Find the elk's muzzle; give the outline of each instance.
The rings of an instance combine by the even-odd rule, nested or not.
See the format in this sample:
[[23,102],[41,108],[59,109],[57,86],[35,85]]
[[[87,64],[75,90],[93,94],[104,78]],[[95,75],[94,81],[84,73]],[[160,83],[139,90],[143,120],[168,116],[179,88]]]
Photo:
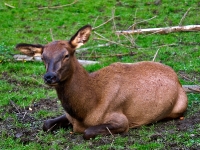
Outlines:
[[56,73],[52,72],[47,72],[44,76],[44,82],[49,85],[54,85],[58,83],[59,81],[57,77]]

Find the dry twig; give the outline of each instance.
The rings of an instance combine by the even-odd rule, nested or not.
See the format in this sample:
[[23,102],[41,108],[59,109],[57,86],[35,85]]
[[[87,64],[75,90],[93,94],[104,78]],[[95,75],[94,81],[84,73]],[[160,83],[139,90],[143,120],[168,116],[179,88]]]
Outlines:
[[128,53],[118,54],[114,54],[99,56],[79,56],[82,58],[86,59],[90,58],[91,59],[92,58],[93,59],[105,57],[119,57],[128,56],[132,56],[138,54],[136,52],[132,52],[132,51]]
[[19,114],[20,112],[19,110],[13,101],[11,100],[10,99],[10,104],[16,109]]
[[95,26],[97,19],[98,21],[99,16],[98,15],[95,19],[94,24],[93,22],[93,26]]
[[182,18],[179,24],[179,26],[182,26],[183,21],[188,13],[190,11],[191,7],[189,8],[188,9]]
[[159,48],[156,52],[152,61],[156,61],[155,60],[157,56],[159,50],[160,50]]
[[133,47],[127,46],[122,44],[118,42],[112,41],[106,38],[100,34],[94,31],[95,34],[101,37],[102,38],[95,38],[95,40],[101,40],[106,41],[110,43],[111,43],[122,46],[128,48],[135,48]]
[[112,12],[112,16],[113,20],[112,18],[113,22],[113,28],[115,32],[116,30],[116,26],[115,21],[114,17],[115,19],[115,9],[113,9]]
[[107,126],[106,128],[112,137],[114,138],[114,136],[111,132]]
[[77,53],[84,51],[87,51],[88,49],[92,49],[96,48],[105,47],[112,45],[112,43],[107,43],[105,44],[99,44],[96,46],[91,47],[81,48],[76,50]]
[[54,41],[53,32],[52,34],[52,29],[50,27],[50,33],[52,40],[53,41]]
[[32,76],[33,81],[34,80],[41,85],[47,88],[48,88],[50,87],[40,82],[34,78]]
[[112,20],[113,20],[113,17],[111,18],[105,22],[96,27],[92,28],[92,30],[94,30],[106,24]]
[[112,137],[113,138],[112,142],[110,146],[110,148],[112,148],[114,140],[114,136],[108,127],[106,127],[106,128]]
[[47,133],[53,129],[57,124],[54,124],[52,127],[47,130]]
[[153,19],[157,17],[158,16],[155,16],[149,19],[143,20],[135,23],[128,28],[128,31],[131,27],[133,31],[134,30],[134,26],[137,24],[141,23],[146,22]]
[[15,7],[9,4],[5,3],[4,2],[5,6],[12,8],[16,8]]
[[74,4],[79,0],[74,0],[72,3],[64,5],[56,6],[47,7],[43,7],[37,8],[41,10],[42,9],[55,9],[64,7],[73,5]]

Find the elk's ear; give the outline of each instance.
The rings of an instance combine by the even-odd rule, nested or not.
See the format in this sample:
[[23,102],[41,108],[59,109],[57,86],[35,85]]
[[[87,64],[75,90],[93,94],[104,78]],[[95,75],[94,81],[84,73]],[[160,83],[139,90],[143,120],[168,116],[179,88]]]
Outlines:
[[43,51],[43,47],[45,46],[41,45],[37,44],[38,45],[30,44],[21,43],[16,45],[16,49],[20,51],[22,53],[29,56],[41,55]]
[[92,32],[92,27],[89,25],[87,25],[79,29],[75,35],[70,39],[69,43],[70,43],[72,47],[77,48],[78,48],[83,45],[87,42],[90,36],[91,30]]

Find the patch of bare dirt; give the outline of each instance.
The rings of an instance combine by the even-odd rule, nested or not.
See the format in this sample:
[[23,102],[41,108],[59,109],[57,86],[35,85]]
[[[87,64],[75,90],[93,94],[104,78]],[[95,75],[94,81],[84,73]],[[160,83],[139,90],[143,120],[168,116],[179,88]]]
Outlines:
[[[55,118],[63,113],[63,111],[60,104],[57,99],[41,99],[40,101],[32,103],[30,106],[24,107],[19,107],[15,102],[15,100],[11,101],[9,105],[2,107],[0,106],[1,113],[0,116],[0,134],[4,137],[11,137],[19,141],[24,144],[27,144],[31,142],[37,142],[44,145],[49,144],[38,138],[38,135],[46,136],[44,135],[48,133],[42,133],[42,127],[44,120],[46,120],[40,111],[45,111],[53,112]],[[188,133],[196,130],[196,133],[190,135],[192,139],[196,139],[200,138],[200,128],[196,126],[200,123],[200,112],[199,107],[200,103],[196,101],[192,103],[185,118],[182,120],[173,120],[169,121],[161,122],[154,124],[155,128],[155,132],[149,138],[149,142],[154,142],[161,141],[165,144],[166,148],[175,149],[189,149],[183,145],[179,145],[176,141],[178,139],[166,139],[166,134],[179,135],[180,133],[180,138],[185,138],[182,133],[186,132]],[[145,144],[141,139],[143,135],[136,129],[131,129],[127,134],[119,135],[123,137],[127,137],[128,141],[126,143],[127,146],[124,146],[124,149],[128,149],[128,145],[132,145],[136,142],[141,142],[141,144]],[[114,141],[113,136],[103,136],[97,140],[90,141],[88,146],[92,149],[101,145],[108,145]],[[64,136],[66,141],[70,141],[68,146],[69,148],[74,146],[74,143],[85,143],[81,134],[69,134],[69,130]],[[178,74],[182,79],[189,81],[193,81],[200,82],[200,74],[197,72],[190,72],[189,74],[184,71],[179,71]],[[18,81],[14,80],[10,77],[8,73],[4,72],[0,79],[1,80],[5,80],[9,83],[17,85],[16,91],[21,85],[26,86]],[[200,149],[200,145],[194,145],[189,148],[195,150]],[[60,146],[66,147],[66,143],[60,143]],[[173,128],[169,129],[170,126],[173,126]]]
[[[40,117],[40,120],[35,114],[41,110],[45,110],[49,111],[56,112],[59,110],[60,106],[57,101],[57,99],[50,100],[48,99],[42,99],[38,102],[35,102],[31,105],[27,107],[19,107],[14,101],[10,101],[10,105],[9,105],[2,109],[4,110],[2,114],[0,115],[3,116],[7,113],[10,115],[4,120],[3,118],[4,117],[0,118],[0,134],[2,134],[7,137],[10,136],[14,138],[19,139],[23,143],[25,143],[33,141],[37,141],[37,136],[38,132],[42,130],[43,120],[44,122],[45,118]],[[22,125],[17,125],[16,122],[21,123],[19,124],[27,125],[27,127],[21,126]]]
[[[57,99],[42,99],[38,102],[34,103],[28,107],[20,107],[11,100],[9,105],[2,109],[5,111],[0,115],[4,116],[7,113],[11,115],[5,119],[0,118],[0,134],[8,137],[12,137],[19,140],[24,144],[26,144],[34,141],[43,144],[41,140],[38,139],[38,133],[47,134],[42,132],[41,133],[42,129],[43,121],[47,118],[39,117],[36,115],[39,111],[44,110],[55,112],[60,111],[62,109]],[[200,132],[200,128],[195,127],[200,123],[200,111],[197,111],[195,114],[182,120],[179,119],[177,120],[166,121],[155,124],[155,133],[150,136],[150,142],[161,140],[165,140],[165,133],[172,134],[179,134],[179,132],[197,130]],[[128,142],[126,143],[131,145],[135,143],[133,139],[140,139],[142,135],[138,132],[131,132],[138,129],[131,129],[127,134],[119,135],[123,137],[128,137]],[[101,140],[96,140],[92,141],[90,147],[95,148],[96,146],[108,144],[113,142],[112,136],[104,136],[99,139]],[[84,143],[82,135],[72,134],[68,134],[66,133],[65,137],[67,141],[78,143]],[[165,141],[166,147],[173,149],[180,149],[180,145],[176,144],[175,140]],[[22,127],[16,124],[17,121],[22,124],[27,125]],[[200,134],[196,134],[192,134],[195,138],[200,137]],[[191,149],[198,149],[200,148],[197,144]],[[174,128],[169,130],[168,127],[170,126],[174,126]],[[55,113],[55,118],[57,114]]]

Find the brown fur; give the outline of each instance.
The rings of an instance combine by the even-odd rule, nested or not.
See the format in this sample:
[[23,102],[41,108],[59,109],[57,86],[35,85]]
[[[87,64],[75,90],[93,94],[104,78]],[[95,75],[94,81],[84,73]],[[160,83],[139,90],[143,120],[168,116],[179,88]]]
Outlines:
[[[84,138],[87,139],[99,134],[108,134],[108,127],[112,133],[120,133],[127,132],[129,128],[133,128],[161,120],[167,118],[176,118],[181,116],[187,108],[187,97],[179,81],[175,72],[169,67],[160,63],[147,61],[131,64],[115,63],[91,74],[87,73],[83,67],[78,62],[74,54],[76,48],[84,44],[89,38],[91,27],[87,25],[79,30],[71,39],[70,41],[56,41],[42,47],[38,52],[32,51],[36,53],[41,52],[47,71],[44,77],[50,86],[54,86],[57,92],[58,97],[61,101],[62,105],[66,112],[67,119],[65,120],[65,116],[53,121],[46,121],[44,125],[45,131],[55,124],[60,120],[67,122],[69,121],[73,126],[74,132],[84,133]],[[23,49],[24,53],[27,45],[20,44],[17,49]],[[33,45],[28,45],[29,50],[30,46],[34,49]]]

